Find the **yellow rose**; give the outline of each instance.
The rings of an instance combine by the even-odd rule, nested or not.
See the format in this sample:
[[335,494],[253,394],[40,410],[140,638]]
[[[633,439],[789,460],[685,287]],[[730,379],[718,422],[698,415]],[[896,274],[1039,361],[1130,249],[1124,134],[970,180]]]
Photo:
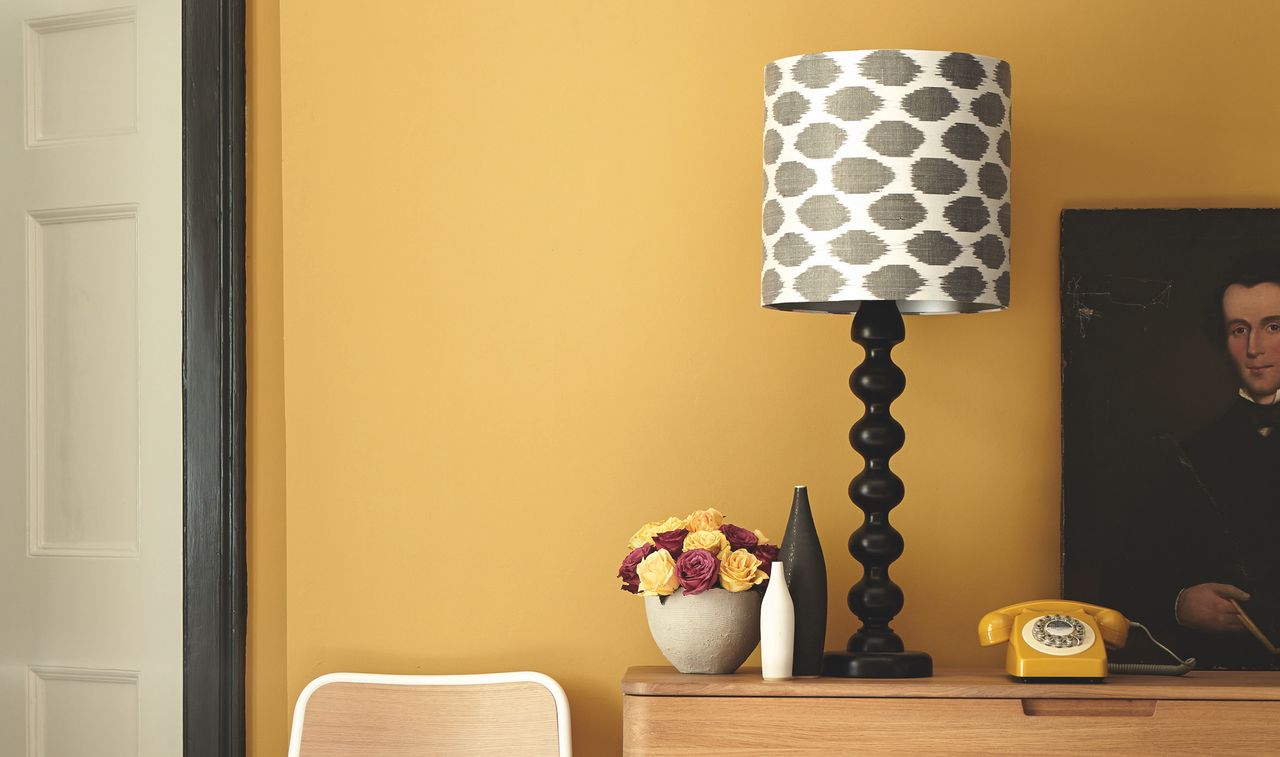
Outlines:
[[766,544],[769,542],[768,537],[765,536],[760,530],[756,529],[754,533],[757,538],[758,544]]
[[724,520],[724,515],[714,508],[707,508],[709,509],[695,511],[686,518],[687,524],[685,527],[692,532],[705,531],[718,531]]
[[653,535],[673,530],[685,528],[685,520],[672,516],[661,522],[651,522],[646,524],[633,535],[628,542],[628,549],[633,550],[646,543],[651,542]]
[[746,549],[739,549],[731,553],[721,561],[720,570],[720,585],[731,592],[741,592],[761,583],[768,577],[760,568],[762,562]]
[[692,531],[685,538],[683,545],[683,551],[689,551],[693,549],[705,549],[722,561],[728,554],[730,547],[727,539],[721,531],[703,531]]
[[636,567],[640,590],[639,594],[643,596],[660,596],[672,594],[679,585],[675,573],[675,563],[667,549],[661,549],[645,557]]

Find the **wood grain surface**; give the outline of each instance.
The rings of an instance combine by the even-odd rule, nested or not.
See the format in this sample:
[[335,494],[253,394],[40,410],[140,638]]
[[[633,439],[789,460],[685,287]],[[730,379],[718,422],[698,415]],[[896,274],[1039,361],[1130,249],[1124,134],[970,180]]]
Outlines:
[[745,668],[731,675],[684,675],[669,667],[631,667],[622,681],[622,693],[634,696],[867,698],[1068,699],[1256,700],[1280,701],[1280,671],[1196,671],[1181,677],[1114,675],[1101,684],[1060,683],[1017,683],[997,669],[940,669],[933,677],[917,679],[845,679],[827,678],[763,681],[758,668]]
[[[1096,700],[1077,700],[1087,705],[1075,713],[1065,709],[1046,715],[1027,714],[1021,700],[977,699],[742,697],[662,697],[624,696],[624,755],[715,755],[1038,754],[1272,754],[1280,740],[1280,702],[1153,700],[1108,712],[1099,711]],[[1113,706],[1125,700],[1101,700]]]
[[302,757],[340,757],[444,755],[558,756],[558,726],[555,700],[546,687],[535,683],[506,683],[460,686],[416,686],[343,683],[333,683],[318,688],[309,701],[304,718],[301,751]]
[[1280,672],[1194,672],[1184,677],[1112,676],[1103,684],[1025,684],[1014,682],[998,669],[939,670],[933,678],[896,680],[807,679],[775,682],[761,680],[758,668],[746,668],[732,675],[684,675],[665,667],[631,667],[624,679],[624,754],[630,757],[645,755],[723,755],[1032,754],[1045,752],[1179,755],[1280,753]]

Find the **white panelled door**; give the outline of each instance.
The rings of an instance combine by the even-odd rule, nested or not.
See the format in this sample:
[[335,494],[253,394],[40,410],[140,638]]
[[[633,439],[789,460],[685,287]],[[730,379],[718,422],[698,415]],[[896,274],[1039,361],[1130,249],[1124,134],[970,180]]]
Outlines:
[[0,4],[0,755],[19,757],[176,757],[182,753],[181,60],[180,0],[3,0]]

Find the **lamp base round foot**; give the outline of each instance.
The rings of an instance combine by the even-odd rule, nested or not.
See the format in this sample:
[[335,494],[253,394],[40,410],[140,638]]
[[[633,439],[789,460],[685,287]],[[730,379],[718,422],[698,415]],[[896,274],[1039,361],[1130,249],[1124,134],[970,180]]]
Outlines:
[[890,652],[849,652],[841,650],[825,652],[821,676],[851,678],[920,678],[933,676],[932,659],[927,653],[918,651]]

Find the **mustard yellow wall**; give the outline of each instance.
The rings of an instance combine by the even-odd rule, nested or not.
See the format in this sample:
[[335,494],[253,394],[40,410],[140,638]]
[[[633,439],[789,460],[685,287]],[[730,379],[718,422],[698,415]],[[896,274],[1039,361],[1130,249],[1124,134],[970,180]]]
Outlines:
[[249,201],[247,210],[248,348],[248,557],[250,601],[247,684],[248,690],[247,735],[251,751],[258,756],[286,754],[291,703],[286,689],[285,620],[284,602],[286,577],[284,472],[283,273],[281,202],[281,129],[279,4],[274,0],[252,0],[247,7],[247,123]]
[[1014,307],[1005,314],[913,320],[898,355],[910,385],[895,407],[909,438],[895,462],[909,493],[894,517],[909,546],[893,570],[909,601],[895,627],[942,665],[997,665],[1000,651],[976,649],[975,622],[984,609],[1058,591],[1060,455],[1057,216],[1062,207],[1278,205],[1280,198],[1278,5],[1269,2],[1027,1],[905,2],[542,2],[267,0],[252,4],[251,63],[252,491],[251,739],[257,755],[280,754],[292,700],[312,676],[339,669],[409,673],[539,669],[559,679],[569,693],[579,754],[613,754],[620,748],[620,677],[628,665],[663,663],[647,632],[641,601],[619,591],[613,576],[627,536],[642,522],[714,504],[736,522],[780,536],[793,483],[809,484],[830,570],[830,646],[841,646],[854,627],[843,596],[857,576],[843,544],[859,520],[843,493],[858,464],[845,435],[860,411],[845,383],[861,352],[848,341],[848,319],[765,312],[758,307],[761,67],[772,58],[819,50],[900,47],[964,50],[1007,58],[1014,71]]

